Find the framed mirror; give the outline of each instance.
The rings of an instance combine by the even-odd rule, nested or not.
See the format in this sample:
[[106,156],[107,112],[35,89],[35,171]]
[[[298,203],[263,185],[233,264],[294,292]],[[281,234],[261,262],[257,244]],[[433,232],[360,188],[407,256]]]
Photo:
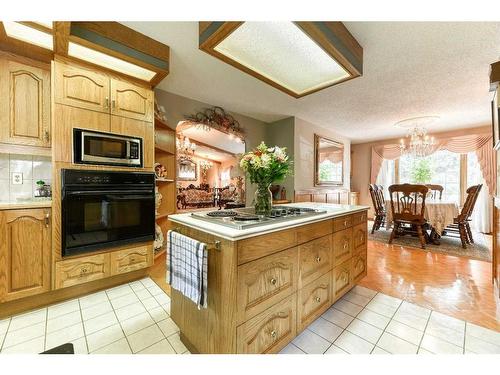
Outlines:
[[184,181],[197,181],[197,164],[193,160],[184,158],[180,158],[177,162],[177,180]]
[[315,186],[339,186],[343,185],[344,165],[344,146],[343,144],[321,136],[316,134],[315,135]]

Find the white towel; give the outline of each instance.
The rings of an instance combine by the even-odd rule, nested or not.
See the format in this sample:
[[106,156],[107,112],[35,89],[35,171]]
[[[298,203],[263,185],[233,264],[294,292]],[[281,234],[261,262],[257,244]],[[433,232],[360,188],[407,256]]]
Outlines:
[[198,308],[207,307],[207,279],[208,263],[207,248],[206,244],[183,235],[174,231],[169,230],[167,234],[168,242],[167,247],[168,251],[167,262],[167,281],[172,287],[197,304]]

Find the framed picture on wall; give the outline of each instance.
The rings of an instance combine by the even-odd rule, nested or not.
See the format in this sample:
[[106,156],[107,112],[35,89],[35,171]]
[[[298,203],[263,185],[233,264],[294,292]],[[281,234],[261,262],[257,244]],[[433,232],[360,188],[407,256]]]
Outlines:
[[499,122],[500,114],[500,109],[498,106],[498,89],[494,94],[493,100],[491,101],[492,119],[492,128],[493,142],[493,146],[495,150],[499,150],[500,148],[500,130],[499,126],[500,126]]

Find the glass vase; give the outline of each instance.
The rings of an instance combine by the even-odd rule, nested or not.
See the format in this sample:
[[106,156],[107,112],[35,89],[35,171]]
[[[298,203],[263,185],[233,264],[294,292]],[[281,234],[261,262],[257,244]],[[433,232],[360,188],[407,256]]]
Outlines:
[[272,205],[272,194],[270,190],[271,184],[263,183],[257,184],[257,189],[255,193],[254,200],[254,207],[256,215],[268,215],[271,213]]

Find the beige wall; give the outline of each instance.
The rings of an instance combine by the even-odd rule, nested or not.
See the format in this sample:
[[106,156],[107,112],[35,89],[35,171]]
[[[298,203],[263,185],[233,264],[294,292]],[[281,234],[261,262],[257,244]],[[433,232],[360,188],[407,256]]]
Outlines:
[[[370,183],[371,167],[371,150],[373,146],[392,144],[398,143],[401,138],[393,138],[391,139],[367,143],[355,144],[351,144],[352,156],[352,176],[351,185],[352,191],[358,191],[360,194],[359,204],[372,206],[371,197],[370,198],[368,187]],[[432,134],[439,134],[440,137],[450,137],[468,134],[482,133],[491,130],[489,126],[483,126],[474,128],[435,133]],[[372,210],[370,210],[368,215],[373,215]]]
[[344,187],[349,189],[350,185],[350,153],[351,147],[350,140],[334,132],[301,119],[295,117],[294,142],[294,151],[295,149],[294,162],[295,191],[314,188],[314,133],[344,144]]

